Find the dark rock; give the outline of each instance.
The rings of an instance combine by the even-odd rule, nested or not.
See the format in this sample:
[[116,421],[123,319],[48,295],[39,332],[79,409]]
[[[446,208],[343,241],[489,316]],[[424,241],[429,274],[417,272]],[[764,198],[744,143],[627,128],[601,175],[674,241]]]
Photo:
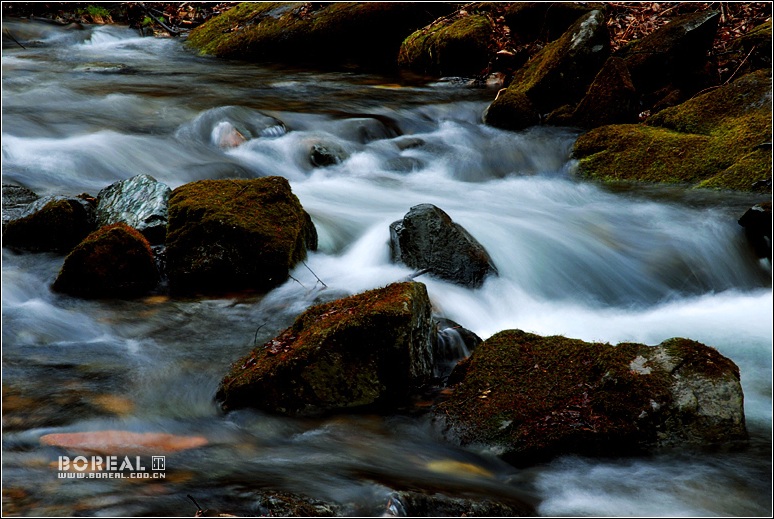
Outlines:
[[752,29],[747,33],[732,43],[731,52],[735,54],[735,58],[741,62],[739,70],[728,70],[736,76],[762,69],[771,69],[772,65],[772,22],[771,18],[762,24]]
[[607,60],[589,88],[586,94],[574,110],[568,125],[576,126],[584,128],[591,128],[609,124],[637,123],[639,108],[638,97],[624,60],[612,57]]
[[422,283],[410,282],[392,285],[310,308],[298,317],[292,326],[273,339],[236,362],[221,383],[216,396],[226,410],[247,407],[253,407],[275,413],[304,416],[353,409],[392,409],[406,402],[412,391],[428,382],[432,375],[434,330],[426,288]]
[[293,494],[286,492],[262,491],[256,503],[260,509],[260,516],[273,517],[333,517],[342,515],[342,507],[338,504],[324,501],[297,494]]
[[306,257],[307,249],[315,250],[317,246],[317,234],[311,219],[291,190],[288,181],[280,176],[245,180],[203,180],[184,185],[174,190],[169,201],[169,221],[167,239],[167,272],[172,290],[179,293],[221,293],[232,290],[268,290],[286,281],[291,268]]
[[39,199],[26,206],[16,219],[9,220],[4,226],[3,235],[3,246],[30,251],[69,251],[94,229],[94,207],[90,199],[75,197],[49,196]]
[[484,115],[484,122],[490,125],[512,130],[524,129],[538,116],[566,104],[574,104],[579,101],[609,55],[609,36],[603,13],[597,9],[579,18],[559,39],[549,44],[516,72],[508,88],[499,92],[496,99],[487,109]]
[[390,243],[393,261],[402,262],[412,268],[429,271],[432,275],[463,285],[478,287],[482,285],[485,277],[490,274],[496,274],[497,271],[484,247],[473,238],[464,228],[457,224],[441,209],[431,204],[421,204],[411,208],[402,220],[394,222],[390,226]]
[[28,205],[37,200],[39,196],[31,190],[22,186],[2,184],[2,225],[4,230],[7,222],[11,220],[19,218],[23,214],[24,210]]
[[391,494],[388,509],[388,514],[393,516],[410,517],[533,517],[538,515],[536,509],[531,504],[515,499],[504,498],[490,499],[479,499],[445,495],[437,493],[431,494],[413,491],[398,491]]
[[289,3],[252,3],[246,2],[215,17],[190,32],[186,42],[203,53],[229,58],[259,61],[323,64],[348,64],[353,62],[379,68],[393,68],[402,41],[413,32],[454,9],[454,5],[443,3],[381,2]]
[[415,32],[403,41],[398,56],[399,66],[421,73],[435,76],[480,75],[487,67],[492,57],[489,48],[494,48],[494,29],[488,17],[482,14],[469,13],[455,18],[448,17],[437,21]]
[[150,245],[141,233],[122,222],[100,228],[87,236],[66,258],[53,286],[56,291],[84,298],[116,298],[142,296],[157,286],[159,276]]
[[633,44],[622,49],[617,55],[625,60],[636,90],[643,96],[643,103],[647,108],[654,105],[666,94],[653,95],[665,87],[669,90],[680,89],[683,101],[704,88],[716,83],[716,79],[707,75],[708,54],[712,47],[716,32],[720,13],[716,11],[703,11],[674,17],[669,23]]
[[97,198],[96,217],[98,227],[123,222],[141,232],[151,244],[159,244],[165,241],[168,216],[168,202],[171,190],[167,185],[160,182],[148,175],[138,175],[131,178],[114,183],[100,191]]
[[444,318],[435,318],[437,333],[436,350],[434,355],[435,359],[435,376],[441,378],[448,376],[452,369],[460,359],[467,357],[483,340],[474,333],[454,321]]
[[742,389],[737,366],[714,349],[687,339],[670,339],[654,347],[631,343],[609,344],[591,343],[559,336],[543,337],[518,330],[509,330],[498,333],[480,345],[470,358],[460,363],[452,375],[456,382],[449,398],[437,406],[436,415],[447,427],[448,436],[462,443],[483,445],[517,465],[568,453],[588,455],[628,455],[666,446],[722,444],[746,439]]
[[348,157],[347,153],[342,147],[335,143],[331,142],[317,142],[319,143],[312,144],[309,155],[309,159],[311,164],[316,167],[329,167],[340,163]]
[[559,38],[577,19],[599,6],[569,2],[509,2],[503,15],[505,23],[510,29],[512,39],[520,44],[538,40],[549,42]]
[[393,138],[399,135],[399,128],[396,122],[385,116],[370,116],[366,117],[349,117],[335,122],[332,126],[330,132],[343,139],[362,144],[366,144],[374,141]]
[[760,147],[761,141],[771,135],[771,71],[757,71],[737,79],[731,83],[709,91],[677,106],[663,110],[649,118],[644,125],[610,125],[596,128],[580,136],[574,144],[573,156],[579,160],[577,174],[602,180],[649,182],[682,183],[698,187],[730,189],[742,191],[751,191],[755,182],[770,178],[772,170],[771,151]]
[[747,238],[758,257],[772,259],[772,245],[771,241],[772,227],[772,201],[766,201],[755,205],[746,211],[742,217],[737,222],[743,227]]

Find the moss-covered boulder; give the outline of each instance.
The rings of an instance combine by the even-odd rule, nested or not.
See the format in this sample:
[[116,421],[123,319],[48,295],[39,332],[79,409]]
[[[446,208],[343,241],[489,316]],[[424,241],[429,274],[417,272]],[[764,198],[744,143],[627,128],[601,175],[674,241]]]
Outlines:
[[611,57],[605,63],[597,75],[583,98],[573,110],[565,115],[560,112],[561,108],[549,116],[547,123],[557,125],[591,128],[609,124],[633,123],[637,121],[640,106],[637,94],[624,60],[619,58]]
[[219,293],[238,290],[268,290],[286,281],[291,268],[306,257],[307,249],[315,250],[317,246],[317,234],[311,219],[293,193],[287,180],[280,176],[243,180],[204,180],[183,185],[173,191],[169,200],[169,222],[167,236],[167,271],[171,290],[177,293]]
[[739,61],[740,65],[738,70],[729,70],[725,73],[740,75],[762,69],[772,69],[772,21],[770,19],[765,22],[757,26],[744,35],[733,42],[730,50],[733,61]]
[[761,70],[744,76],[729,84],[709,91],[682,104],[662,111],[649,119],[646,125],[613,125],[597,128],[579,137],[573,148],[573,156],[579,159],[578,173],[582,176],[606,180],[677,183],[683,183],[698,187],[718,188],[751,191],[756,183],[771,178],[771,70]]
[[118,298],[142,296],[157,286],[159,275],[149,243],[140,232],[122,222],[100,228],[90,234],[66,257],[63,265],[53,285],[55,291],[86,298]]
[[717,82],[716,76],[708,73],[708,54],[711,50],[717,29],[720,13],[716,11],[703,11],[676,16],[669,23],[631,45],[625,47],[616,54],[624,59],[632,77],[635,87],[640,94],[645,108],[658,107],[670,103],[675,104],[689,98],[697,92]]
[[469,13],[466,11],[454,18],[448,17],[442,18],[412,34],[402,42],[398,56],[398,65],[423,74],[441,76],[469,76],[480,75],[484,72],[493,56],[488,49],[493,48],[494,32],[493,25],[486,14]]
[[441,209],[431,204],[420,204],[411,208],[402,220],[394,221],[390,226],[390,247],[393,261],[403,263],[412,268],[424,270],[440,278],[459,284],[472,287],[480,287],[488,275],[497,274],[497,270],[485,248],[461,226],[453,221],[450,216]]
[[539,40],[550,42],[560,37],[577,19],[593,10],[602,7],[601,3],[593,5],[587,3],[565,2],[509,2],[505,8],[503,16],[505,24],[509,27],[512,40],[521,43]]
[[428,24],[438,16],[451,12],[454,6],[448,4],[435,4],[379,2],[295,3],[272,2],[252,3],[246,1],[201,25],[189,34],[187,42],[200,52],[217,56],[263,62],[280,62],[321,64],[343,64],[352,61],[369,66],[394,68],[396,56],[403,40],[414,31]]
[[94,229],[94,201],[84,197],[49,196],[38,199],[26,206],[17,218],[4,222],[3,237],[3,246],[18,249],[32,251],[49,251],[68,252]]
[[451,396],[436,407],[436,414],[448,428],[449,436],[465,444],[480,444],[516,463],[526,463],[560,454],[615,455],[638,453],[657,446],[714,444],[746,439],[742,389],[737,366],[714,349],[692,340],[675,338],[654,347],[631,343],[613,345],[587,342],[558,336],[544,337],[517,330],[499,332],[483,343],[450,376]]
[[500,92],[495,100],[487,109],[484,115],[484,123],[505,129],[518,130],[527,127],[531,121],[539,121],[541,116],[563,105],[574,104],[579,101],[609,55],[609,36],[603,12],[594,10],[578,19],[559,39],[549,44],[516,72],[512,81],[506,90]]
[[299,316],[290,328],[236,362],[221,383],[216,396],[226,410],[247,407],[288,415],[313,415],[357,408],[388,409],[404,403],[414,389],[426,383],[432,375],[435,330],[431,318],[431,307],[425,286],[420,282],[401,283],[312,307]]

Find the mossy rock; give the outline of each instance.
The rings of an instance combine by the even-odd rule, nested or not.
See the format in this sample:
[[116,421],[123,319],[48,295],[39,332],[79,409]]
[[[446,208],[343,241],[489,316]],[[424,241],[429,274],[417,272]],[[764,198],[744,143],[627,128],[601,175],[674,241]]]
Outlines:
[[173,191],[169,200],[169,222],[167,234],[167,272],[173,293],[218,293],[243,290],[268,290],[288,280],[289,270],[306,257],[307,249],[315,250],[317,246],[317,233],[311,219],[293,193],[287,180],[279,176],[243,180],[203,180],[183,185]]
[[772,21],[770,19],[751,30],[733,43],[731,50],[732,56],[737,60],[743,61],[739,70],[729,71],[736,74],[744,74],[761,69],[771,69],[772,65]]
[[500,92],[494,102],[487,109],[483,119],[486,124],[512,130],[524,129],[526,123],[563,105],[574,104],[579,101],[609,55],[609,36],[602,11],[594,10],[579,19],[557,40],[549,44],[516,72],[508,88]]
[[142,296],[157,286],[159,279],[159,274],[155,264],[154,255],[148,242],[139,231],[123,223],[119,223],[102,227],[90,234],[66,257],[63,265],[53,285],[55,291],[85,298],[120,298]]
[[494,55],[490,55],[490,47],[493,48],[494,29],[488,17],[483,14],[471,14],[453,19],[442,19],[415,32],[403,41],[398,56],[398,65],[420,73],[439,76],[471,76],[480,75],[484,72]]
[[263,62],[278,62],[324,64],[343,64],[351,61],[378,68],[395,66],[395,59],[402,41],[415,30],[426,25],[440,15],[451,11],[454,6],[442,4],[394,3],[382,2],[294,3],[268,2],[264,3],[242,3],[196,28],[188,36],[188,44],[203,53],[221,57]]
[[3,246],[17,249],[40,252],[47,251],[68,252],[89,234],[94,228],[94,206],[89,200],[73,197],[54,196],[41,198],[29,204],[17,218],[4,222],[3,237]]
[[414,282],[392,284],[386,287],[312,307],[299,316],[290,328],[236,362],[221,383],[216,396],[226,410],[249,407],[286,415],[313,415],[353,409],[392,409],[406,401],[412,390],[426,383],[432,375],[435,330],[431,317],[431,308],[425,285]]
[[649,119],[647,125],[613,125],[597,128],[579,137],[573,148],[573,156],[579,159],[578,170],[579,175],[607,181],[623,181],[681,183],[701,187],[751,191],[755,183],[771,177],[771,151],[764,145],[771,142],[771,84],[770,71],[758,71],[738,79],[731,84],[716,88],[678,106],[663,110]]
[[517,464],[524,464],[566,453],[590,455],[619,455],[640,453],[657,446],[722,443],[746,438],[742,392],[737,365],[712,348],[687,339],[671,339],[656,347],[626,342],[615,346],[556,336],[544,337],[517,330],[499,332],[484,342],[450,375],[451,396],[437,406],[436,415],[448,428],[449,436],[464,444],[481,445]]

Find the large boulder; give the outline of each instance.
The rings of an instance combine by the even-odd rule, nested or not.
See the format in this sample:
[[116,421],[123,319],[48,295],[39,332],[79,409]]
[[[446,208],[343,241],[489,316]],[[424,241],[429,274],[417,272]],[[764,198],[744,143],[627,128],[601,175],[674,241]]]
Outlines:
[[247,407],[288,415],[312,415],[358,408],[388,409],[404,403],[413,390],[429,381],[432,371],[435,331],[431,316],[431,307],[425,286],[417,282],[395,283],[386,287],[312,307],[299,316],[290,328],[236,362],[221,383],[216,396],[226,410]]
[[718,188],[751,191],[761,182],[771,178],[771,104],[772,88],[770,70],[761,70],[741,77],[729,84],[711,90],[677,106],[666,109],[649,118],[646,125],[612,125],[596,128],[579,137],[574,144],[573,155],[578,160],[578,175],[608,181],[626,181],[682,183],[698,187]]
[[30,251],[49,251],[68,252],[94,229],[94,209],[93,200],[84,196],[78,197],[48,196],[36,200],[16,214],[19,216],[4,223],[3,236],[3,246]]
[[518,464],[567,453],[590,455],[613,455],[632,454],[663,446],[721,444],[746,439],[742,391],[738,366],[714,349],[694,341],[678,338],[668,340],[655,347],[632,343],[611,344],[591,343],[559,336],[544,337],[517,330],[499,332],[482,343],[450,376],[451,396],[437,406],[436,415],[448,428],[449,436],[464,444],[480,444]]
[[494,29],[487,15],[464,12],[455,17],[445,17],[415,32],[403,41],[398,56],[398,65],[420,73],[439,76],[472,76],[481,75],[486,69],[492,56],[489,49],[493,47]]
[[100,191],[97,197],[96,218],[98,227],[123,222],[141,232],[151,244],[163,244],[166,235],[167,217],[167,205],[171,190],[167,185],[159,182],[150,175],[139,175],[114,183]]
[[487,109],[484,115],[484,122],[489,125],[512,130],[519,130],[540,122],[542,116],[561,106],[578,102],[609,55],[610,42],[604,15],[600,10],[594,10],[578,19],[559,39],[549,44],[516,72],[508,88],[500,92],[495,100]]
[[224,57],[264,62],[285,62],[325,64],[343,64],[353,61],[373,67],[394,67],[395,59],[402,41],[414,31],[428,24],[438,16],[451,12],[454,7],[449,4],[433,4],[390,2],[282,3],[247,3],[242,3],[196,28],[188,36],[187,43],[203,53]]
[[123,223],[119,223],[100,228],[87,236],[65,259],[64,263],[53,285],[55,291],[86,298],[117,298],[141,296],[155,288],[159,280],[159,275],[150,245],[143,235],[133,228]]
[[169,221],[167,239],[167,272],[172,290],[178,293],[219,293],[236,290],[268,290],[286,281],[291,268],[306,257],[307,249],[315,250],[317,246],[317,234],[311,219],[293,193],[287,180],[280,176],[242,180],[204,180],[183,185],[173,191],[169,201]]
[[443,210],[431,204],[421,204],[411,208],[402,220],[394,222],[390,225],[390,243],[393,261],[403,263],[412,268],[425,270],[438,277],[466,286],[477,287],[482,285],[486,276],[490,274],[496,274],[497,270],[485,248],[461,226],[453,221]]
[[673,17],[668,24],[623,49],[617,54],[625,61],[637,91],[642,95],[643,104],[647,107],[663,105],[666,98],[679,102],[687,99],[697,92],[717,82],[714,76],[708,74],[708,54],[712,48],[720,15],[719,11],[702,11]]

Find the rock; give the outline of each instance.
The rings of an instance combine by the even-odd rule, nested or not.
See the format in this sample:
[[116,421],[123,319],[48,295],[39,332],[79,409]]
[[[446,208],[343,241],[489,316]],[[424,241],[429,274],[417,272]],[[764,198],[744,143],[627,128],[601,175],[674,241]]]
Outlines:
[[212,133],[212,142],[220,148],[225,149],[229,149],[237,147],[244,143],[248,140],[230,121],[222,121],[215,126]]
[[748,240],[759,258],[768,258],[770,262],[772,258],[772,245],[771,241],[772,229],[772,202],[769,200],[755,205],[746,211],[738,221],[739,225],[743,227]]
[[139,175],[114,183],[100,191],[97,198],[96,217],[98,227],[122,222],[140,231],[152,245],[164,243],[168,216],[168,202],[171,190],[167,185],[159,182],[150,175]]
[[312,144],[309,155],[310,163],[315,167],[326,167],[335,165],[340,163],[348,157],[347,153],[342,147],[335,143],[331,142],[319,142]]
[[531,504],[515,499],[503,498],[498,496],[497,500],[468,498],[456,496],[450,496],[438,493],[431,494],[414,491],[398,491],[392,493],[387,508],[387,515],[403,517],[533,517],[538,515],[536,509]]
[[40,437],[40,442],[44,445],[61,447],[72,451],[96,453],[115,455],[135,452],[145,454],[149,452],[160,453],[167,453],[197,448],[208,444],[207,438],[199,436],[182,436],[165,433],[148,432],[140,433],[118,430],[96,431],[46,434]]
[[739,78],[733,82],[702,94],[680,105],[666,109],[649,118],[646,125],[614,125],[599,127],[579,137],[574,144],[573,155],[578,160],[578,175],[604,180],[620,180],[644,182],[684,183],[696,187],[718,188],[751,191],[755,182],[771,178],[771,151],[760,144],[771,135],[771,79],[769,71],[758,71]]
[[2,184],[2,225],[4,231],[7,222],[18,218],[23,214],[24,210],[28,205],[37,200],[39,196],[31,190],[22,186]]
[[159,281],[159,275],[151,248],[147,240],[135,229],[123,223],[119,223],[102,227],[90,234],[66,257],[63,265],[53,285],[55,291],[86,298],[134,297],[143,295],[155,288]]
[[447,17],[436,21],[412,34],[403,41],[398,56],[398,66],[420,73],[437,76],[481,75],[493,57],[489,49],[494,47],[494,28],[486,15],[465,12],[464,16],[459,13],[456,18]]
[[333,3],[243,3],[211,19],[189,33],[187,43],[201,52],[221,57],[263,62],[313,63],[318,64],[345,64],[353,62],[372,67],[394,68],[396,56],[403,40],[414,31],[426,25],[439,16],[451,12],[455,6],[438,3],[427,4],[395,2],[337,2]]
[[632,343],[610,344],[590,343],[558,336],[544,337],[517,330],[499,332],[482,343],[470,357],[455,369],[451,396],[437,406],[435,414],[446,426],[449,437],[465,444],[479,444],[517,464],[530,463],[557,455],[571,453],[586,455],[629,455],[664,446],[721,444],[746,439],[742,389],[737,366],[714,349],[694,341],[678,338],[668,340],[655,347]]
[[434,355],[435,361],[435,369],[434,373],[436,377],[441,378],[448,376],[452,369],[460,359],[467,357],[483,340],[474,333],[454,321],[444,318],[435,318],[437,333],[436,350]]
[[458,284],[474,287],[482,286],[485,276],[498,273],[484,247],[462,227],[454,222],[442,209],[430,204],[421,204],[411,208],[402,220],[394,222],[390,225],[390,243],[393,261],[403,263],[412,268],[423,270],[427,269],[431,274]]
[[592,128],[609,124],[637,123],[639,111],[638,96],[633,84],[624,60],[619,58],[611,57],[605,63],[597,75],[583,98],[568,118],[564,120],[557,118],[553,120],[549,117],[548,123],[586,128]]
[[669,92],[676,89],[680,91],[680,101],[686,100],[699,91],[717,82],[713,77],[709,77],[706,71],[708,53],[711,51],[720,13],[716,11],[702,11],[673,17],[669,23],[633,44],[622,49],[617,55],[625,61],[637,91],[643,96],[643,104],[647,107],[653,106]]
[[[272,517],[333,517],[343,515],[342,506],[335,503],[323,501],[298,494],[292,494],[287,492],[267,491],[261,491],[256,500],[256,505],[260,508],[261,516]],[[249,515],[259,515],[253,513]]]
[[56,251],[65,252],[69,251],[94,229],[94,214],[93,203],[85,198],[56,196],[49,196],[37,200],[26,206],[18,218],[4,222],[3,237],[3,246],[30,251]]
[[771,51],[772,43],[772,21],[770,19],[760,25],[752,29],[747,33],[733,42],[731,46],[731,52],[735,54],[736,59],[740,61],[744,61],[740,66],[740,70],[730,70],[729,72],[737,75],[741,75],[761,69],[771,69],[772,65],[772,55]]
[[549,44],[516,72],[508,88],[500,93],[484,114],[484,122],[489,125],[512,130],[520,130],[541,115],[565,104],[575,104],[582,96],[609,55],[609,37],[603,13],[597,9],[579,18],[559,39]]
[[413,389],[423,386],[432,377],[434,329],[430,316],[430,303],[425,286],[421,283],[407,282],[392,285],[310,308],[298,317],[292,326],[273,339],[236,362],[221,383],[216,396],[225,410],[252,407],[279,414],[305,416],[354,409],[392,409],[405,403]]
[[306,257],[307,249],[315,250],[317,246],[317,234],[311,219],[291,190],[288,181],[280,176],[243,180],[205,180],[186,184],[174,190],[169,201],[169,221],[167,239],[167,272],[172,290],[178,293],[221,293],[231,290],[268,290],[286,281],[291,268]]
[[577,19],[598,7],[568,2],[509,2],[503,15],[505,23],[510,29],[512,39],[517,42],[524,43],[540,40],[550,42],[560,37]]

